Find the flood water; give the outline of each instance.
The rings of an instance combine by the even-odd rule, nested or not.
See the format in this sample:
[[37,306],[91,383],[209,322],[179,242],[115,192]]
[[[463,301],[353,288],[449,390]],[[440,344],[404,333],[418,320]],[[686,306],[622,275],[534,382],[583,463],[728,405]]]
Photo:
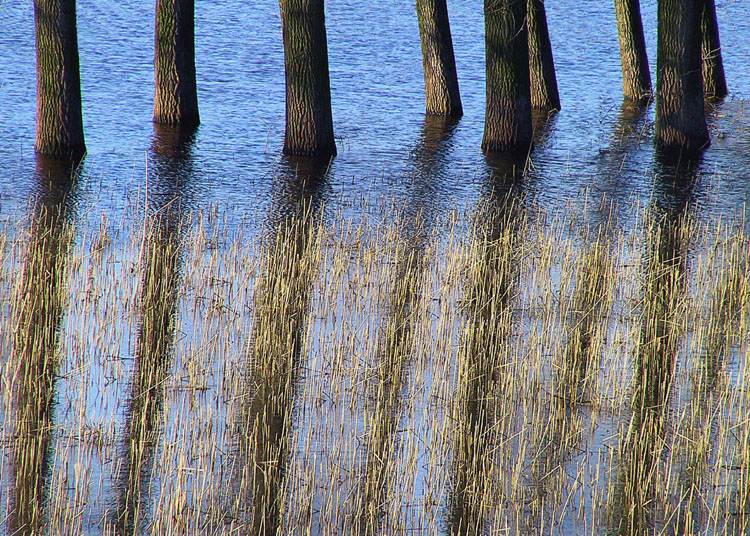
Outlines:
[[[284,73],[278,2],[213,0],[196,4],[196,53],[201,126],[189,138],[152,125],[153,6],[137,2],[78,1],[78,31],[87,154],[75,182],[50,185],[46,178],[67,175],[34,156],[35,66],[32,4],[15,0],[0,0],[0,235],[0,380],[0,532],[30,531],[17,504],[68,496],[48,509],[49,525],[92,534],[168,530],[167,518],[174,533],[237,530],[268,534],[307,527],[319,534],[350,530],[362,503],[388,503],[378,517],[379,532],[469,533],[461,525],[474,514],[450,492],[463,477],[452,451],[426,414],[462,380],[460,366],[441,368],[440,353],[470,362],[456,342],[466,319],[457,312],[464,287],[453,278],[450,215],[480,212],[493,183],[493,163],[480,152],[484,117],[484,45],[482,3],[457,0],[448,2],[465,117],[453,122],[425,118],[418,29],[412,2],[331,0],[326,3],[333,113],[338,156],[310,172],[323,179],[300,185],[298,164],[281,157],[284,129]],[[563,110],[539,123],[529,171],[522,181],[524,205],[537,213],[609,219],[611,209],[624,234],[638,228],[644,207],[651,204],[707,222],[741,214],[750,198],[750,91],[750,12],[740,0],[716,0],[730,97],[709,109],[712,145],[677,188],[653,154],[653,105],[639,111],[622,105],[618,46],[612,2],[561,0],[546,3]],[[434,302],[419,305],[427,320],[402,337],[428,341],[411,366],[396,371],[405,393],[374,404],[357,390],[390,361],[360,356],[389,343],[377,342],[393,298],[384,289],[401,264],[379,276],[337,272],[335,254],[367,247],[336,227],[338,221],[388,220],[396,205],[407,208],[397,216],[434,221],[438,246],[419,245],[425,267],[406,266],[416,286],[434,290]],[[487,513],[484,528],[522,533],[607,533],[611,527],[581,521],[596,502],[596,484],[623,469],[608,452],[618,449],[628,460],[624,395],[618,391],[609,409],[583,410],[573,421],[603,410],[577,455],[559,453],[559,462],[595,466],[573,512],[545,516],[547,505],[512,523]],[[320,263],[302,274],[284,265],[281,275],[267,276],[265,241],[303,197],[310,197],[345,245],[324,244],[316,254],[307,230],[287,233],[290,258]],[[645,234],[617,250],[624,270],[607,334],[635,338],[624,303],[637,302],[639,247],[678,250],[682,245],[651,243]],[[417,467],[413,481],[395,478],[394,488],[374,498],[356,487],[362,449],[394,458],[398,468]],[[269,372],[247,364],[264,347],[251,335],[263,325],[297,352],[266,380],[270,388],[245,405],[244,376],[255,386]],[[27,409],[10,391],[17,388],[18,326],[45,325],[35,337],[38,378],[19,392],[47,400]],[[563,292],[565,259],[543,279],[531,251],[521,263],[518,310],[544,300],[544,288]],[[143,199],[156,207],[176,205],[180,211],[156,228],[158,248],[145,247]],[[534,344],[535,313],[526,311],[518,338],[484,343],[502,346],[520,362]],[[298,295],[275,320],[252,292],[276,283]],[[655,82],[656,0],[641,1],[652,75]],[[267,418],[272,422],[253,436],[269,450],[256,453],[238,437],[239,421]],[[40,315],[15,319],[14,302],[37,292],[52,305]],[[733,347],[728,384],[738,384],[744,370],[746,340]],[[368,444],[369,418],[394,413],[407,415],[377,430],[385,440]],[[549,363],[516,372],[542,384],[556,377]],[[66,207],[65,222],[48,221],[36,204]],[[619,375],[602,372],[602,386],[632,379],[633,368],[621,366]],[[62,347],[62,363],[49,370],[44,357],[56,343]],[[16,423],[25,419],[39,436],[26,446]],[[257,470],[279,453],[289,459],[278,472]],[[258,485],[277,494],[258,516]],[[50,259],[34,267],[27,251],[50,251]],[[608,364],[638,342],[602,352]],[[515,457],[524,458],[520,440],[507,429]],[[690,335],[677,361],[690,368]],[[440,406],[436,422],[451,422],[448,406]],[[25,475],[17,452],[32,452]],[[467,418],[470,433],[491,433]],[[346,298],[345,288],[362,290],[364,298]],[[398,494],[419,499],[419,504],[400,504]],[[345,387],[326,390],[338,373]],[[157,304],[149,308],[150,286],[157,288]],[[366,473],[389,469],[362,462]],[[201,433],[216,440],[215,449],[201,442]],[[691,389],[687,376],[678,382],[686,393]],[[13,273],[29,274],[18,287]],[[58,263],[70,257],[69,275]],[[700,289],[688,299],[703,304]],[[666,308],[689,311],[682,301]],[[383,445],[404,441],[402,451]],[[174,463],[161,469],[155,459]],[[493,478],[504,479],[500,464]],[[141,452],[128,441],[147,445]],[[180,443],[199,446],[181,451]]]
[[[440,208],[471,205],[487,177],[486,163],[480,151],[484,113],[484,57],[482,9],[474,3],[454,1],[449,5],[465,114],[440,147],[440,163],[425,177],[416,157],[425,135],[418,29],[411,4],[402,2],[351,2],[333,0],[326,4],[334,120],[339,153],[332,165],[323,196],[330,205],[344,205],[352,200],[391,197],[416,200]],[[278,2],[229,3],[219,0],[197,4],[197,71],[202,124],[194,142],[190,201],[195,207],[218,203],[229,207],[234,218],[267,213],[278,181],[284,124],[284,78]],[[641,116],[621,112],[619,60],[613,9],[609,2],[563,0],[547,6],[563,110],[547,124],[532,157],[534,168],[528,185],[543,206],[563,206],[587,191],[617,199],[647,199],[652,191],[654,173],[652,139],[653,107]],[[152,135],[152,11],[139,2],[80,2],[78,6],[79,34],[87,155],[83,177],[76,194],[83,209],[97,212],[125,207],[143,185]],[[718,212],[744,204],[748,198],[749,121],[742,100],[750,96],[750,80],[744,74],[750,53],[745,45],[750,29],[750,16],[741,1],[718,0],[725,66],[732,95],[711,114],[713,145],[706,153],[693,202],[700,210]],[[3,162],[0,186],[0,213],[6,219],[25,207],[33,185],[33,145],[35,97],[33,21],[30,4],[7,0],[0,7],[7,28],[0,39],[2,57],[0,137],[0,158]],[[644,1],[642,7],[652,69],[655,65],[655,1]],[[633,130],[644,135],[620,143],[624,133]]]

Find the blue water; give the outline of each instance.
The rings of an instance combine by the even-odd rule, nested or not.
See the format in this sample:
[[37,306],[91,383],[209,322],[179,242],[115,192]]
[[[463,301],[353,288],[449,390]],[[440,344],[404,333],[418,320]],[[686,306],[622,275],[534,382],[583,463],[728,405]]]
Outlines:
[[[482,8],[477,2],[453,1],[449,6],[465,115],[439,150],[440,166],[421,167],[417,155],[423,130],[423,86],[417,24],[410,2],[360,2],[333,0],[326,3],[334,121],[339,150],[322,193],[330,206],[394,197],[407,201],[416,197],[435,208],[472,206],[487,178],[487,165],[480,151],[484,114],[484,57]],[[197,67],[202,123],[193,147],[189,197],[197,208],[217,203],[225,206],[232,219],[268,213],[274,188],[278,189],[284,124],[283,56],[277,3],[271,0],[249,3],[218,1],[196,3]],[[601,192],[618,201],[647,200],[653,191],[652,108],[635,126],[642,135],[619,142],[633,121],[621,117],[619,54],[611,2],[563,0],[549,3],[548,14],[563,108],[546,126],[546,133],[532,154],[533,170],[526,186],[542,207],[560,208],[587,192],[597,198]],[[78,2],[79,38],[85,127],[88,153],[77,193],[81,207],[96,212],[125,208],[144,184],[152,135],[152,8],[137,2],[95,2],[86,0]],[[731,97],[710,114],[713,144],[706,154],[690,199],[698,212],[717,215],[744,205],[750,191],[750,122],[744,112],[743,99],[750,97],[750,79],[745,75],[750,53],[746,45],[750,32],[750,15],[741,1],[717,2]],[[4,29],[0,38],[0,161],[0,214],[7,220],[25,208],[32,191],[35,81],[32,4],[5,0],[0,6]],[[655,1],[641,2],[653,71],[655,62]]]
[[[129,0],[118,2],[79,0],[78,26],[87,153],[79,180],[70,193],[75,201],[77,248],[87,254],[77,267],[69,293],[73,298],[59,329],[70,350],[63,371],[75,379],[80,356],[94,357],[81,375],[91,388],[85,394],[72,379],[60,376],[55,387],[59,427],[77,430],[78,416],[67,398],[85,397],[86,418],[116,436],[120,447],[135,355],[138,275],[125,264],[138,257],[138,246],[125,231],[142,225],[142,199],[178,197],[184,208],[213,210],[203,223],[209,228],[218,220],[245,236],[253,236],[286,211],[299,188],[281,153],[284,130],[284,71],[278,3],[272,0],[254,2],[198,1],[196,8],[196,58],[202,124],[180,160],[156,155],[152,117],[153,5]],[[338,151],[318,192],[328,209],[356,217],[361,210],[379,218],[392,200],[437,217],[452,210],[471,211],[492,185],[490,164],[480,151],[484,117],[484,50],[482,2],[450,1],[449,6],[465,117],[448,126],[425,119],[418,30],[412,2],[331,0],[326,3],[334,122]],[[599,207],[602,196],[615,205],[615,212],[626,225],[654,197],[663,205],[688,203],[695,217],[710,219],[742,210],[750,199],[750,119],[744,110],[750,96],[750,48],[750,12],[741,0],[717,0],[730,97],[710,110],[709,119],[713,141],[688,184],[676,189],[663,180],[653,152],[653,106],[638,115],[622,108],[618,43],[611,0],[559,0],[547,6],[563,109],[540,127],[523,187],[535,207],[554,213],[584,206]],[[40,190],[34,153],[35,71],[32,2],[0,0],[0,226],[14,234]],[[104,451],[91,463],[93,504],[82,526],[93,534],[117,494],[115,453]],[[87,241],[108,221],[115,243],[112,266],[88,268]],[[244,315],[235,340],[214,360],[217,379],[241,365],[244,337],[250,337],[252,314]],[[201,354],[201,323],[192,324],[188,305],[178,315],[186,334],[178,338],[173,367],[178,373],[190,349]],[[655,0],[641,2],[652,70],[655,65]],[[115,314],[87,302],[89,284],[114,293]],[[202,292],[206,280],[186,267],[185,301]],[[8,282],[1,279],[0,327],[11,326]],[[168,422],[164,434],[175,442],[196,431],[182,423]],[[75,473],[76,452],[62,451],[55,474]],[[125,361],[114,380],[95,367],[111,358]],[[6,365],[12,344],[11,337],[0,337],[0,365]],[[3,470],[13,465],[0,456],[0,483],[10,478]],[[153,487],[173,476],[156,474]],[[9,502],[0,489],[0,514]],[[247,293],[245,311],[251,311],[253,297]],[[215,283],[227,268],[216,266]],[[232,284],[248,284],[250,274]],[[222,405],[216,422],[225,423]],[[313,414],[306,426],[319,426]],[[70,343],[81,338],[83,350]],[[21,258],[1,261],[20,265]],[[206,304],[205,318],[214,318]]]

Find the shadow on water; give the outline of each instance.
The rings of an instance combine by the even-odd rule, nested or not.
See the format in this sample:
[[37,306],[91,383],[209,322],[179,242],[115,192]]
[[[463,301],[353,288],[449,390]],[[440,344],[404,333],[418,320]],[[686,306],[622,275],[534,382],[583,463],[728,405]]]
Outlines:
[[555,110],[550,111],[544,110],[533,110],[532,113],[533,135],[533,144],[535,148],[546,145],[545,144],[553,137],[555,125],[559,116],[559,112]]
[[148,201],[145,234],[140,251],[142,276],[140,295],[140,320],[130,398],[127,406],[125,418],[124,460],[117,486],[116,525],[118,534],[138,534],[149,517],[146,507],[154,474],[154,455],[159,442],[165,383],[172,365],[175,321],[179,292],[182,239],[187,191],[193,175],[192,150],[195,130],[187,131],[154,123],[154,132],[151,146]]
[[464,325],[458,351],[458,374],[454,410],[453,458],[451,473],[451,488],[448,501],[447,530],[449,534],[460,535],[481,534],[486,526],[490,512],[498,508],[498,498],[492,486],[494,481],[492,452],[498,435],[495,411],[497,399],[508,393],[511,380],[502,369],[510,362],[514,306],[517,300],[518,266],[520,255],[520,232],[526,219],[523,180],[520,172],[523,168],[523,160],[488,156],[489,177],[484,203],[478,212],[468,266],[464,304]]
[[[489,210],[489,216],[493,216],[495,209],[506,206],[508,200],[520,198],[529,185],[523,183],[527,179],[526,173],[529,162],[525,155],[521,156],[506,154],[495,153],[485,155],[485,163],[487,168],[488,178],[483,187],[483,195],[487,202],[487,210]],[[479,227],[485,226],[485,230],[494,229],[494,225],[488,222],[482,222]]]
[[423,206],[428,199],[441,191],[441,184],[449,178],[451,160],[450,156],[454,143],[454,137],[461,118],[456,118],[426,115],[423,120],[419,138],[410,153],[410,162],[414,170],[412,182],[408,184],[410,188],[405,195],[409,202]]
[[45,531],[45,501],[47,496],[52,463],[53,405],[55,386],[60,359],[58,344],[58,333],[67,297],[67,271],[68,257],[73,238],[74,198],[80,160],[62,160],[36,155],[35,180],[38,191],[33,207],[21,282],[14,304],[15,333],[12,360],[15,370],[15,430],[12,448],[11,469],[13,475],[9,514],[6,521],[8,534],[37,534]]
[[290,455],[295,401],[301,373],[305,333],[308,321],[313,284],[317,276],[320,257],[320,209],[329,171],[329,160],[285,156],[274,186],[271,228],[265,240],[259,274],[254,291],[254,325],[246,375],[249,386],[248,398],[243,402],[240,440],[235,453],[239,473],[234,478],[238,512],[244,531],[257,535],[276,535],[282,530],[285,477]]
[[643,171],[632,166],[640,166],[643,162],[636,157],[644,149],[644,145],[650,148],[650,124],[648,118],[650,103],[638,103],[625,100],[622,104],[611,132],[607,146],[601,150],[596,159],[596,168],[597,178],[595,186],[599,198],[598,205],[591,210],[592,225],[600,229],[614,229],[616,224],[622,219],[622,214],[629,195],[633,194],[633,183],[632,176]]
[[616,224],[617,213],[611,202],[622,199],[630,186],[624,179],[623,168],[639,148],[644,139],[644,130],[648,127],[647,118],[648,104],[623,101],[607,147],[600,154],[598,164],[601,187],[604,199],[589,212],[590,221],[582,236],[586,237],[581,245],[582,251],[572,268],[575,274],[575,286],[564,314],[564,347],[554,366],[553,387],[549,404],[548,421],[531,469],[530,484],[536,489],[536,499],[543,507],[530,509],[538,514],[528,516],[526,531],[540,530],[540,526],[554,526],[554,518],[543,519],[539,516],[551,516],[558,505],[545,500],[552,491],[561,487],[567,479],[565,467],[577,454],[583,431],[581,424],[587,412],[587,405],[594,395],[591,391],[595,384],[594,378],[598,374],[599,358],[606,330],[612,291],[613,278],[609,237]]
[[395,265],[389,302],[389,309],[380,329],[377,349],[376,372],[371,389],[374,399],[374,406],[365,421],[373,424],[366,434],[364,474],[360,490],[362,495],[355,525],[357,534],[373,535],[390,528],[383,523],[387,510],[387,493],[395,487],[397,477],[394,456],[397,449],[397,432],[400,421],[403,391],[407,383],[414,352],[419,320],[427,314],[420,302],[427,261],[426,255],[437,201],[433,198],[448,170],[448,156],[458,119],[425,115],[420,138],[412,152],[414,174],[406,194],[403,221],[399,221],[399,241],[390,251]]
[[602,201],[588,212],[587,226],[582,231],[581,253],[577,255],[575,265],[571,267],[575,276],[575,287],[565,306],[560,305],[563,313],[564,347],[553,365],[552,391],[550,395],[546,425],[530,466],[529,484],[534,490],[533,501],[527,508],[524,532],[538,532],[544,527],[553,527],[560,521],[555,517],[558,506],[556,493],[567,485],[569,480],[565,466],[579,454],[589,402],[594,396],[595,378],[599,371],[599,357],[602,351],[613,290],[613,270],[609,237],[617,224],[618,210],[613,201],[621,202],[630,186],[624,179],[623,169],[640,147],[647,127],[647,105],[626,102],[622,104],[607,147],[599,155],[598,163]]
[[333,172],[333,160],[325,158],[283,156],[279,164],[275,175],[272,180],[273,186],[271,194],[272,200],[272,205],[269,211],[268,227],[271,233],[276,232],[284,225],[301,218],[311,211],[315,212],[324,207],[327,194],[328,178]]
[[632,410],[628,427],[620,445],[619,480],[615,494],[613,514],[614,533],[626,535],[640,535],[654,530],[660,524],[656,493],[660,484],[660,462],[668,443],[667,437],[671,410],[670,396],[673,384],[679,345],[685,329],[683,301],[686,293],[686,278],[689,234],[688,209],[701,161],[689,162],[663,155],[658,155],[654,193],[646,224],[643,295],[641,310],[639,337],[637,342],[631,389]]

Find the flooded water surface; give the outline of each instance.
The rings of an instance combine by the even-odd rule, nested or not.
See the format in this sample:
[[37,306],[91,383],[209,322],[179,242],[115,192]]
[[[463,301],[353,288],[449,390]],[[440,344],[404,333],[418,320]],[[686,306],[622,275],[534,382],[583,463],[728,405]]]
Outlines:
[[[563,110],[538,121],[527,173],[509,181],[500,162],[481,153],[485,100],[483,15],[480,2],[450,1],[449,7],[465,116],[458,121],[425,117],[420,46],[414,6],[410,2],[329,0],[326,7],[337,158],[329,162],[283,158],[284,74],[278,2],[211,1],[196,4],[196,50],[201,126],[192,134],[153,125],[153,5],[79,0],[78,27],[87,154],[80,167],[34,155],[35,66],[32,4],[8,0],[0,3],[0,267],[0,533],[423,534],[743,534],[750,529],[750,405],[747,360],[750,347],[750,283],[745,205],[750,199],[750,77],[750,13],[740,0],[716,0],[730,97],[708,107],[712,144],[699,161],[674,165],[654,156],[653,108],[622,105],[619,54],[612,2],[559,0],[546,5]],[[655,64],[655,0],[641,3],[652,69]]]

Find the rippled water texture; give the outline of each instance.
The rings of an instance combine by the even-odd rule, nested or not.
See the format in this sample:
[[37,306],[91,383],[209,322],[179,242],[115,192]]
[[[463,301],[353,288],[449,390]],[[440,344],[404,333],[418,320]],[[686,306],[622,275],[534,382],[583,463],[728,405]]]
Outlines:
[[[331,205],[344,204],[352,199],[394,197],[417,200],[437,208],[471,204],[486,179],[486,163],[480,152],[484,112],[483,17],[479,3],[449,2],[465,114],[439,150],[440,165],[425,171],[416,156],[424,138],[422,79],[417,25],[411,2],[330,0],[327,9],[334,120],[339,150],[323,194]],[[277,2],[197,2],[197,66],[202,125],[194,144],[190,200],[198,207],[215,201],[231,206],[233,217],[267,213],[279,171],[284,122],[283,58]],[[603,192],[618,200],[649,198],[653,185],[652,108],[642,118],[621,112],[619,54],[611,2],[561,0],[547,6],[563,107],[562,112],[550,121],[532,157],[535,166],[528,186],[544,206],[563,206],[586,191]],[[88,155],[78,193],[84,209],[123,207],[144,182],[147,156],[152,139],[152,6],[134,2],[95,2],[79,1],[79,39]],[[750,97],[750,77],[746,77],[750,15],[742,1],[718,0],[718,12],[731,97],[710,115],[714,144],[706,154],[692,202],[703,210],[717,212],[746,203],[749,191],[750,125],[741,99]],[[24,208],[33,185],[34,51],[32,6],[26,2],[6,0],[0,6],[4,28],[0,41],[0,141],[0,214],[7,216]],[[641,2],[653,71],[655,64],[655,1]],[[644,136],[625,136],[632,129]]]
[[[465,115],[455,123],[425,118],[417,23],[412,2],[331,0],[326,3],[334,121],[339,153],[330,165],[306,170],[325,179],[300,184],[293,164],[281,157],[284,125],[284,71],[277,1],[197,1],[197,66],[202,126],[187,139],[152,125],[153,6],[149,2],[79,0],[78,24],[87,154],[77,182],[48,182],[67,173],[34,154],[35,73],[32,2],[0,0],[0,531],[13,531],[43,512],[52,532],[121,533],[142,527],[153,531],[266,533],[435,532],[471,533],[467,525],[505,533],[641,533],[650,528],[720,534],[739,518],[747,529],[747,513],[731,510],[748,499],[748,304],[726,296],[748,296],[747,239],[728,216],[742,212],[750,196],[750,75],[750,11],[742,0],[717,0],[730,96],[708,113],[713,144],[683,182],[664,181],[653,151],[653,106],[641,112],[622,106],[618,46],[611,0],[546,2],[563,109],[539,126],[528,174],[510,193],[512,204],[493,196],[499,185],[480,149],[484,116],[484,54],[482,2],[448,1]],[[655,0],[641,2],[652,69],[655,64]],[[38,207],[64,207],[64,219]],[[310,213],[299,213],[302,198],[313,202]]]

